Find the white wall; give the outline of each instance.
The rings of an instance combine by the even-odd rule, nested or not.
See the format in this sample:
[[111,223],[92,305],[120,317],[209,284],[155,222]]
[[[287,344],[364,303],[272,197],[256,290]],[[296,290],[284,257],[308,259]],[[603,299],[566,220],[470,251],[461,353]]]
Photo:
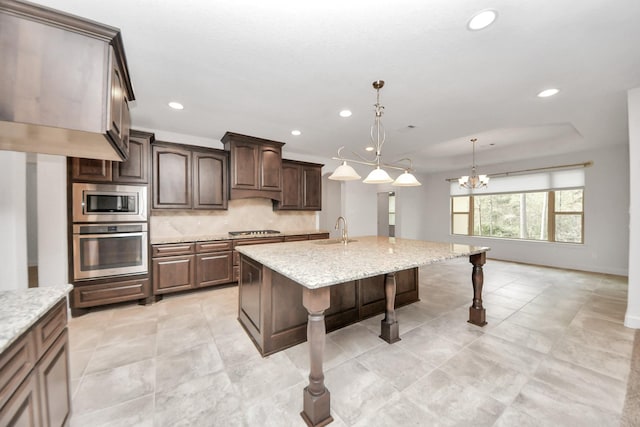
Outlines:
[[490,257],[500,259],[589,271],[626,275],[628,271],[628,246],[629,166],[627,145],[617,145],[601,150],[595,150],[490,166],[480,168],[481,173],[493,173],[584,162],[592,160],[594,165],[585,169],[586,178],[584,199],[585,209],[585,244],[579,245],[498,239],[482,237],[463,237],[450,235],[449,183],[444,179],[458,177],[468,169],[429,175],[420,204],[424,228],[418,237],[425,240],[450,241],[491,247]]
[[377,235],[377,185],[364,184],[360,181],[347,181],[342,184],[342,204],[343,210],[342,215],[347,219],[349,236],[354,236]]
[[26,153],[6,151],[0,151],[0,236],[3,236],[0,240],[0,290],[28,289],[27,249],[26,228]]
[[[640,329],[640,264],[638,260],[640,256],[640,195],[637,188],[632,188],[630,194],[629,225],[629,279],[627,311],[625,317],[625,326]],[[628,92],[629,139],[629,150],[630,182],[637,182],[640,178],[640,87]]]
[[67,208],[66,157],[50,155],[38,154],[37,158],[38,230],[38,278],[40,287],[57,285],[69,283],[67,241]]

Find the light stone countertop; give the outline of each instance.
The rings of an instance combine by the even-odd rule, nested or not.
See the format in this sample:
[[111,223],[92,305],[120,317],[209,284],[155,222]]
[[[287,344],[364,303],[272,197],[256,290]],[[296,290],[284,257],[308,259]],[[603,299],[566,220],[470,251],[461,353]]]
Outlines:
[[236,240],[252,238],[265,238],[283,236],[289,236],[307,234],[329,233],[329,231],[323,230],[297,230],[295,231],[289,231],[276,234],[263,235],[235,236],[230,236],[227,234],[209,235],[205,234],[199,235],[162,236],[152,236],[150,239],[150,244],[164,244],[177,243],[198,242],[224,240]]
[[[372,236],[352,237],[354,241],[344,245],[337,239],[331,239],[270,244],[242,246],[237,248],[239,252],[275,271],[310,289],[314,289],[364,278],[434,263],[455,258],[463,257],[488,251],[491,248],[458,244]],[[338,243],[327,244],[330,240]]]
[[73,289],[71,284],[6,291],[0,291],[0,354],[6,350],[11,344],[32,326],[45,314],[60,301],[66,298],[68,293]]

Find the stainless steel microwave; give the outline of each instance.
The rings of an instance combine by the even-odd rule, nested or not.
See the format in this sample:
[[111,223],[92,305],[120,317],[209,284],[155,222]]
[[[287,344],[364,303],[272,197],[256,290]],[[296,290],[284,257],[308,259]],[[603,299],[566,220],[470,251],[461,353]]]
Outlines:
[[147,188],[142,186],[100,184],[74,183],[72,187],[72,208],[73,222],[102,222],[147,221]]

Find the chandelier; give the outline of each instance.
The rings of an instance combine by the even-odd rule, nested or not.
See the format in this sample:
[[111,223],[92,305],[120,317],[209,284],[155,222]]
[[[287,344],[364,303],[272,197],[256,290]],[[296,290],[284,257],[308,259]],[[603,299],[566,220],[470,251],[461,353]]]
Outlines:
[[475,144],[477,140],[476,138],[471,139],[473,149],[472,166],[471,176],[463,176],[458,179],[459,184],[461,188],[474,189],[486,188],[490,178],[486,175],[477,175],[476,171],[475,156]]
[[[361,178],[353,168],[346,163],[349,162],[366,165],[375,167],[362,182],[369,184],[375,184],[392,183],[393,186],[420,186],[421,184],[411,172],[413,171],[411,159],[404,158],[390,164],[382,163],[381,149],[385,141],[385,132],[381,122],[381,118],[385,107],[380,104],[380,90],[384,85],[384,81],[378,80],[372,83],[373,87],[377,92],[375,108],[375,119],[370,131],[370,136],[375,153],[375,158],[369,160],[355,153],[361,160],[346,159],[341,153],[344,147],[338,149],[337,156],[331,159],[342,161],[342,164],[337,167],[329,179],[341,181],[357,180]],[[404,171],[394,181],[382,167],[389,169]],[[407,167],[397,164],[404,161],[409,162]]]

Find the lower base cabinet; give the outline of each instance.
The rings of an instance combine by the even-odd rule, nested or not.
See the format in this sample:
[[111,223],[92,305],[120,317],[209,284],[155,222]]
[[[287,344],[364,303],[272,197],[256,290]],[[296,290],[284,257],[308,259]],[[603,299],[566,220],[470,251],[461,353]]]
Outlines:
[[[302,286],[282,275],[263,266],[250,258],[241,256],[239,288],[239,320],[262,355],[266,356],[300,343],[306,341],[308,313],[302,304]],[[327,331],[332,331],[381,313],[385,312],[384,275],[344,283],[330,287],[330,306],[325,312],[325,325]],[[396,293],[395,306],[398,307],[418,301],[418,268],[414,268],[396,272]]]
[[65,299],[43,316],[38,322],[7,349],[0,357],[0,427],[59,427],[67,425],[70,413],[69,349],[67,327],[67,305]]

